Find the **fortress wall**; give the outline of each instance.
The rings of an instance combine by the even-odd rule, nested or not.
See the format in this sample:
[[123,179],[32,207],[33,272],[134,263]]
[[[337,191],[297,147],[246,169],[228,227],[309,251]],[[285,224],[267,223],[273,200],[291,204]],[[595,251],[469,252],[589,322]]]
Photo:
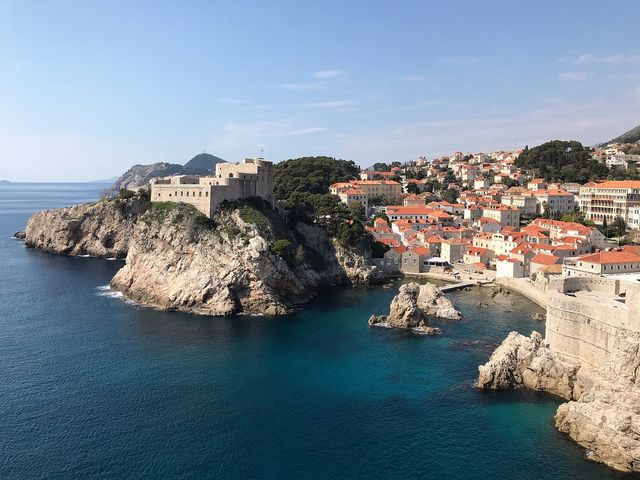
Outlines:
[[[587,364],[593,367],[600,366],[606,361],[613,350],[617,338],[628,333],[640,331],[640,314],[637,291],[638,286],[599,277],[569,277],[559,281],[556,288],[552,289],[548,304],[545,337],[551,349],[569,360]],[[596,298],[575,297],[566,294],[579,291],[592,292],[601,292],[611,295],[608,299],[600,301]],[[612,299],[622,291],[631,293],[624,303]]]
[[541,282],[532,282],[527,279],[507,277],[499,277],[495,279],[495,283],[501,285],[526,297],[543,308],[547,308],[548,304],[548,285]]

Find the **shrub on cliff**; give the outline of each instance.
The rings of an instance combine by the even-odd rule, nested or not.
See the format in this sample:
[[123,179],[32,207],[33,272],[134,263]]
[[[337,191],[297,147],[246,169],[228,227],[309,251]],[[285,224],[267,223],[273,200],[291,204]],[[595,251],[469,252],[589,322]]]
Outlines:
[[271,252],[281,257],[289,264],[293,263],[296,255],[294,251],[294,248],[290,240],[284,239],[278,239],[271,244],[270,249]]
[[164,223],[172,214],[172,225],[189,224],[199,228],[211,228],[215,226],[215,223],[199,211],[193,206],[185,203],[177,202],[153,202],[150,208],[140,219],[148,224],[155,222]]

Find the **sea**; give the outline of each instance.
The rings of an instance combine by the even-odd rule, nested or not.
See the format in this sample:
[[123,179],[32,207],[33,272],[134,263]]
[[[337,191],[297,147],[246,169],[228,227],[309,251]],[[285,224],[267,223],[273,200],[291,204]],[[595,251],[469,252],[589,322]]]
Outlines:
[[510,331],[542,331],[545,325],[530,318],[539,308],[518,294],[492,296],[487,288],[447,293],[465,318],[459,321],[438,321],[442,336],[417,336],[403,331],[367,327],[368,316],[387,312],[400,283],[385,287],[332,287],[320,290],[315,300],[296,313],[281,317],[258,316],[208,317],[156,310],[129,302],[107,288],[110,280],[123,262],[58,256],[31,249],[10,236],[24,228],[32,212],[96,200],[106,184],[0,184],[0,479],[484,479],[616,479],[629,477],[586,460],[584,450],[554,428],[553,418],[560,399],[531,391],[487,392],[474,388],[478,368]]

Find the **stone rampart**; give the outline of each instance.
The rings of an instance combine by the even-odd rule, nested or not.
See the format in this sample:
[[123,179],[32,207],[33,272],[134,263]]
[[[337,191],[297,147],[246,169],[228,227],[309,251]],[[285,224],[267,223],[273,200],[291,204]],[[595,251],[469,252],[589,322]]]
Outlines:
[[627,332],[640,332],[640,285],[598,277],[571,277],[557,280],[549,291],[545,338],[551,349],[569,361],[587,365],[596,369],[607,361],[614,348],[616,339]]

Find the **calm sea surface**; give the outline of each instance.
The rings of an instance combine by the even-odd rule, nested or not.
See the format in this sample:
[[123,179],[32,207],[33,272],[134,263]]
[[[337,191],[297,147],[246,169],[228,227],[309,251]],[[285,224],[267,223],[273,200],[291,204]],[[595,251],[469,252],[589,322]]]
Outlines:
[[[367,327],[369,314],[385,312],[397,288],[326,288],[304,311],[282,318],[258,317],[212,318],[157,311],[127,303],[104,288],[121,263],[96,259],[58,257],[27,248],[9,236],[24,226],[31,212],[96,199],[105,185],[89,184],[0,184],[0,479],[344,479],[612,479],[624,476],[583,460],[583,451],[552,427],[558,400],[531,392],[485,393],[472,388],[478,367],[511,329],[523,332],[544,328],[529,318],[537,307],[518,295],[493,299],[481,290],[448,294],[465,316],[464,321],[439,322],[446,335],[422,338],[396,331]],[[477,302],[491,303],[490,308],[476,309]]]

